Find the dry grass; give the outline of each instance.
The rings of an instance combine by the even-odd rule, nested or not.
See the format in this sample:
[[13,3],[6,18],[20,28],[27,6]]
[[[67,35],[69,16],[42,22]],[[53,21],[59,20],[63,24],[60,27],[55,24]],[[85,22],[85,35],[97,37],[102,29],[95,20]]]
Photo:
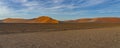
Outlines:
[[[52,30],[48,31],[47,32],[43,30],[44,31],[34,32],[33,30],[33,33],[19,33],[13,34],[13,32],[9,34],[1,34],[0,37],[0,48],[120,48],[120,29],[119,24],[93,24],[89,23],[91,24],[87,24],[83,23],[85,24],[71,24],[71,27],[70,24],[64,24],[66,25],[60,24],[62,25],[55,24],[57,25],[51,25],[51,28],[45,24],[42,26],[46,26],[47,29],[55,28],[56,29],[55,27],[57,26],[61,27],[61,28],[57,28],[59,30],[57,31]],[[26,25],[24,24],[1,24],[1,25],[0,27],[4,27],[4,28],[0,28],[1,29],[3,29],[8,30],[6,29],[5,29],[9,27],[9,30],[16,29],[18,29],[18,32],[20,28],[25,28],[29,29],[30,28],[29,26],[31,25],[31,29],[32,27],[34,28],[38,28],[39,25],[39,29],[43,28],[41,26],[43,25],[35,24],[37,25],[33,24]],[[67,30],[61,31],[59,31],[60,29],[69,28],[67,27],[71,28]],[[92,27],[92,29],[88,29],[88,27]],[[75,31],[76,27],[80,27],[81,28],[77,28]],[[87,25],[88,26],[83,26],[83,25]],[[80,30],[77,30],[79,29],[81,29],[82,30]],[[86,28],[84,28],[81,27],[85,27]],[[72,30],[70,29],[74,29],[74,30]],[[4,25],[6,26],[1,26]],[[84,29],[83,31],[82,29]],[[22,26],[19,26],[20,25]],[[63,28],[62,27],[65,27]]]

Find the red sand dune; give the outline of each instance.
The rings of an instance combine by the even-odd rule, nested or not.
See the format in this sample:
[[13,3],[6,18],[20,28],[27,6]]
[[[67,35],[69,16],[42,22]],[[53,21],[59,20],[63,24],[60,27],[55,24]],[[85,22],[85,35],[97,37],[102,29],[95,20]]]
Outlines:
[[101,18],[87,18],[74,20],[69,20],[65,22],[75,22],[79,23],[86,22],[93,22],[106,23],[120,23],[120,18],[110,17],[105,17]]
[[110,22],[115,23],[120,22],[120,18],[95,18],[94,17],[93,22]]

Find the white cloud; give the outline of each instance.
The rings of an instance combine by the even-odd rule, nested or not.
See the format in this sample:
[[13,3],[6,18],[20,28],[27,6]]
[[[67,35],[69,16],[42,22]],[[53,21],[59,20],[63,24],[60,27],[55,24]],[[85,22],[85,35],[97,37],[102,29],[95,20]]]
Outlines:
[[30,7],[31,6],[36,6],[40,4],[37,2],[29,2],[25,3],[22,5]]
[[39,7],[37,6],[41,6],[40,5],[38,2],[34,1],[30,2],[27,2],[22,4],[22,5],[27,7],[27,9],[34,9]]
[[8,6],[8,5],[1,1],[0,2],[0,19],[2,19],[10,17],[19,17],[28,16],[30,14],[19,13],[19,11],[17,11],[9,7]]
[[65,0],[51,0],[55,3],[60,3],[64,1]]
[[10,14],[12,11],[9,7],[8,9],[8,6],[4,5],[1,1],[0,3],[0,16],[2,16]]
[[79,6],[82,7],[87,7],[96,5],[101,4],[107,1],[108,0],[85,0],[87,1]]
[[20,3],[24,3],[29,1],[27,0],[10,0],[13,2]]
[[[62,9],[67,8],[65,9],[70,9],[81,8],[93,6],[104,3],[109,0],[76,0],[78,1],[72,0],[71,2],[67,2],[70,4],[62,4],[60,3],[66,1],[64,0],[53,0],[54,4],[55,3],[53,7],[50,8],[54,9],[58,9],[58,10],[62,8]],[[81,4],[79,4],[76,6],[75,6],[77,3],[80,3]],[[82,3],[79,2],[83,2],[81,1],[85,1],[86,2]],[[74,3],[74,1],[75,1],[75,2]]]

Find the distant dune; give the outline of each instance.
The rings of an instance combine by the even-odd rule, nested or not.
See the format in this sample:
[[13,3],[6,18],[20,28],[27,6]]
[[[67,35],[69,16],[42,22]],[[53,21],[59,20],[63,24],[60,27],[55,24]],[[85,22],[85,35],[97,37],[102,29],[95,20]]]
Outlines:
[[110,22],[115,23],[119,22],[120,24],[120,18],[95,18],[91,21],[94,22]]
[[91,22],[104,23],[120,23],[120,18],[110,17],[105,17],[101,18],[86,18],[74,20],[68,20],[64,22],[73,22],[78,23]]
[[8,19],[4,19],[3,22],[4,23],[25,23],[30,20],[18,18],[6,18]]
[[94,18],[84,18],[73,20],[67,20],[63,21],[57,20],[47,16],[39,16],[41,17],[31,19],[27,19],[17,18],[8,18],[0,21],[0,23],[86,23],[90,22],[103,23],[120,23],[120,18],[116,17],[108,17]]
[[43,16],[36,18],[32,19],[28,19],[16,18],[8,18],[0,21],[2,23],[59,23],[59,21],[51,18],[47,16]]
[[69,22],[78,23],[82,23],[89,22],[93,19],[89,18],[85,18],[83,19],[72,20],[68,20],[64,22]]

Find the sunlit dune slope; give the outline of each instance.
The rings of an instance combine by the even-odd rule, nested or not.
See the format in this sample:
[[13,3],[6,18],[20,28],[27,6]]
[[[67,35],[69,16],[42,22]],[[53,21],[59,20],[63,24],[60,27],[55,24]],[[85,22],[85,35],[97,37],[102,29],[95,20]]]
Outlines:
[[40,17],[33,19],[27,23],[58,23],[60,22],[47,16],[43,16],[41,17]]

